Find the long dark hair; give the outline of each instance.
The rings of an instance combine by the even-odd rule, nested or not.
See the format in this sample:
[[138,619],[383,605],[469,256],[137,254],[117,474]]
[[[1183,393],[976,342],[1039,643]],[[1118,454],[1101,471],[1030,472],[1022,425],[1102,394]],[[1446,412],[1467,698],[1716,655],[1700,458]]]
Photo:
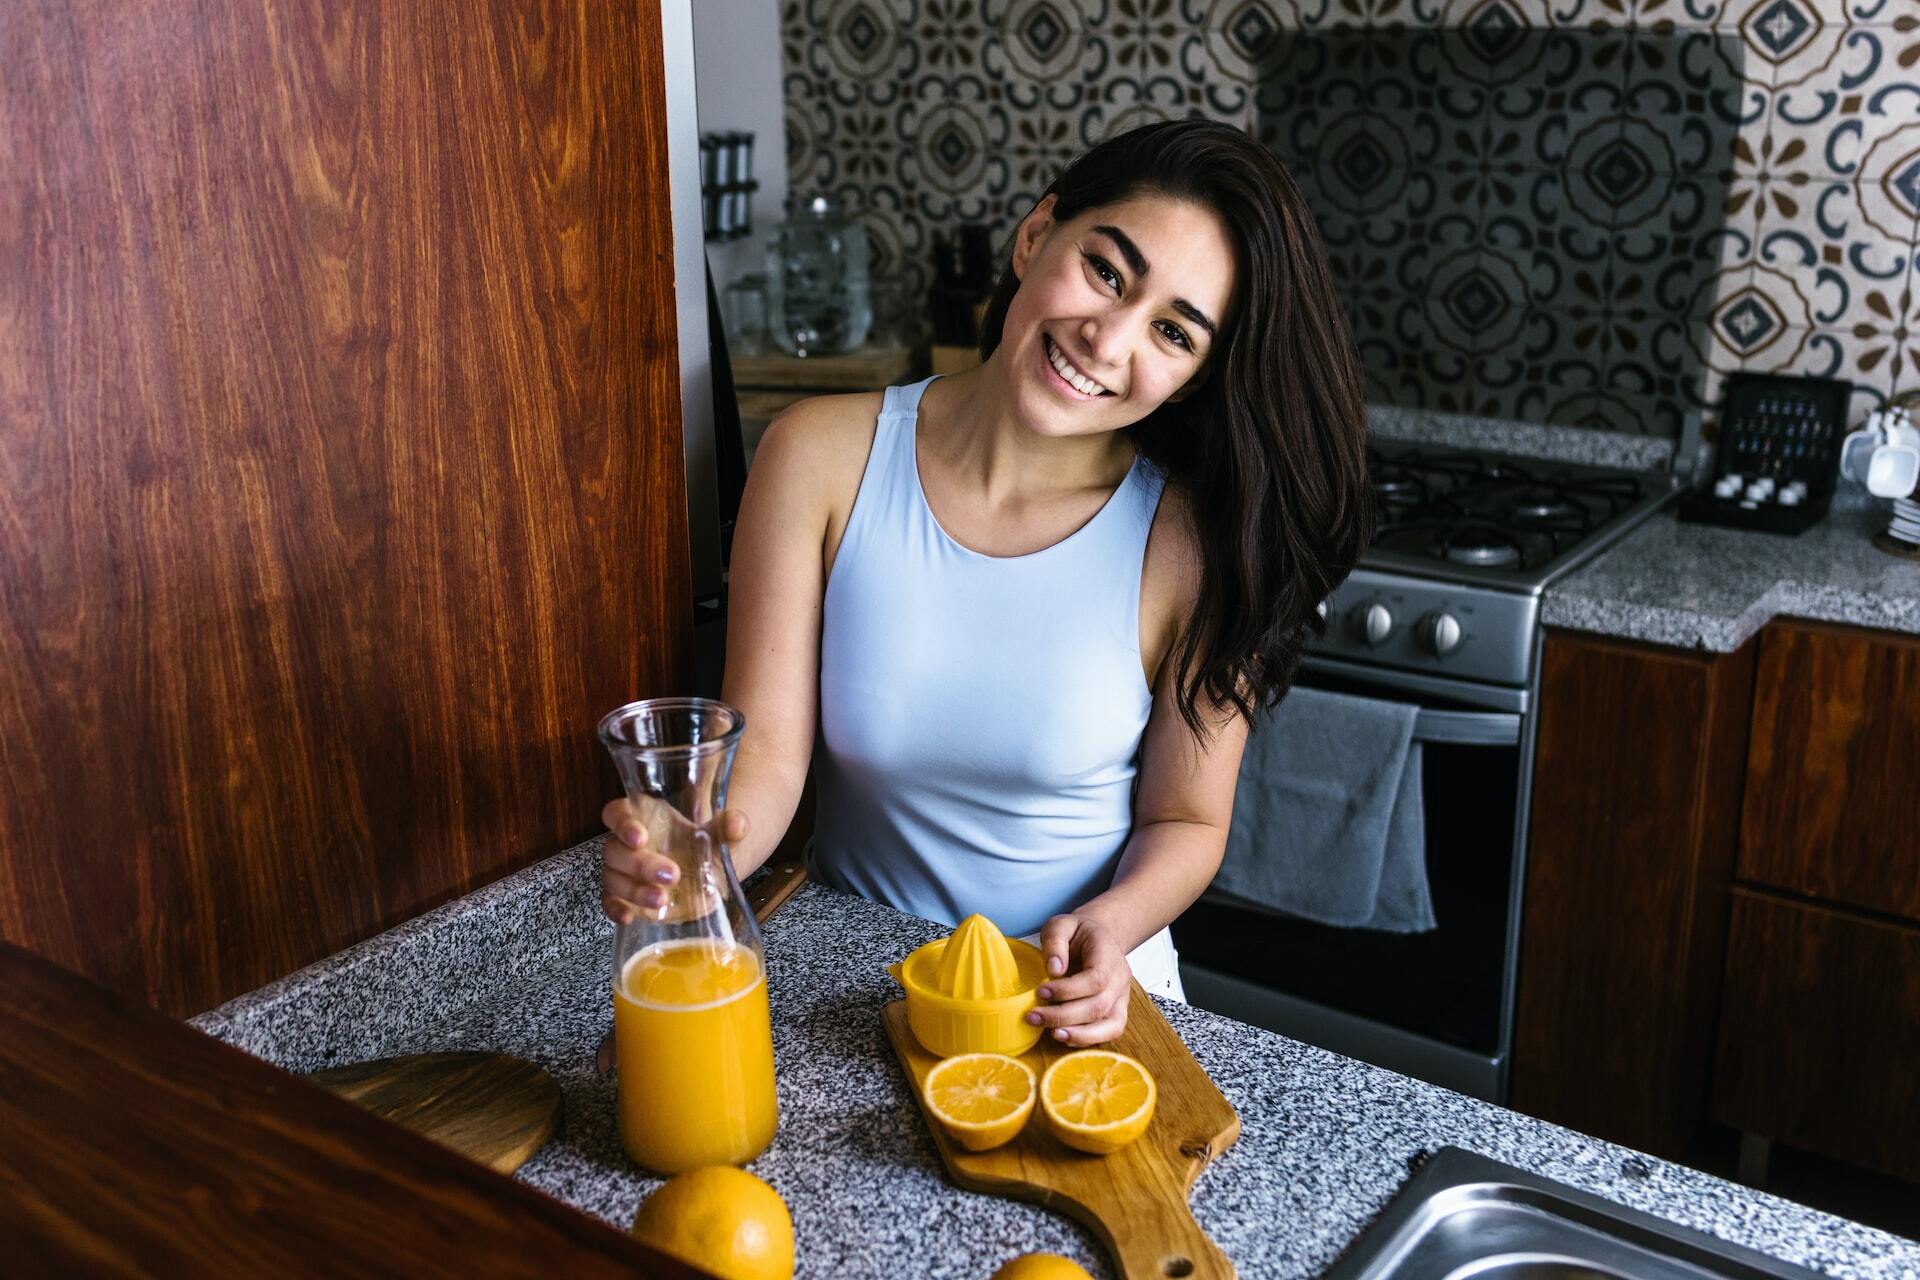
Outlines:
[[[1367,425],[1358,365],[1311,213],[1289,173],[1267,149],[1233,126],[1203,120],[1149,124],[1104,141],[1081,156],[1048,187],[1058,222],[1137,195],[1158,194],[1209,207],[1221,217],[1236,248],[1236,311],[1215,344],[1201,385],[1182,401],[1166,403],[1129,429],[1138,449],[1189,492],[1203,564],[1198,606],[1174,647],[1181,716],[1196,733],[1206,735],[1199,700],[1247,715],[1279,703],[1294,679],[1306,640],[1325,631],[1318,604],[1346,577],[1372,535],[1373,513],[1366,458]],[[1019,285],[1008,261],[984,317],[980,347],[983,360],[998,346],[1009,304]]]

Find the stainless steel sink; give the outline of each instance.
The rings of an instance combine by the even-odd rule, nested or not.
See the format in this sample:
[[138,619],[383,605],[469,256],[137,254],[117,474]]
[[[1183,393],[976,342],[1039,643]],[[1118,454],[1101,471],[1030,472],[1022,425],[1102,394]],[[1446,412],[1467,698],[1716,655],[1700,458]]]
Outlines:
[[1354,1242],[1326,1275],[1329,1280],[1630,1280],[1818,1280],[1815,1273],[1458,1148],[1444,1147],[1428,1157],[1375,1223]]

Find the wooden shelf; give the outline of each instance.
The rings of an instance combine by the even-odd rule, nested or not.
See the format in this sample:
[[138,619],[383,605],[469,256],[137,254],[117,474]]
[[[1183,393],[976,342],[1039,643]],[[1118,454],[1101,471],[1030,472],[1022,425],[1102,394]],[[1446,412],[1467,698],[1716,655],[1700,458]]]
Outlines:
[[899,383],[913,376],[925,363],[925,348],[868,346],[844,355],[800,358],[781,353],[732,356],[732,374],[736,387],[760,389],[777,388],[806,392],[872,390]]

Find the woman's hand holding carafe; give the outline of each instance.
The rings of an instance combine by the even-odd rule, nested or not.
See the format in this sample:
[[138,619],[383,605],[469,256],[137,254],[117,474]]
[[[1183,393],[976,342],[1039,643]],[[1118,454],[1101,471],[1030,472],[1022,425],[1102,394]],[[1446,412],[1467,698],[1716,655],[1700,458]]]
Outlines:
[[735,807],[724,810],[703,827],[695,827],[670,806],[656,800],[621,797],[607,803],[601,817],[611,832],[602,849],[602,901],[604,914],[617,923],[629,923],[642,911],[658,911],[668,906],[671,890],[680,878],[680,864],[665,851],[685,840],[699,837],[716,838],[730,845],[746,838],[750,825],[745,814]]

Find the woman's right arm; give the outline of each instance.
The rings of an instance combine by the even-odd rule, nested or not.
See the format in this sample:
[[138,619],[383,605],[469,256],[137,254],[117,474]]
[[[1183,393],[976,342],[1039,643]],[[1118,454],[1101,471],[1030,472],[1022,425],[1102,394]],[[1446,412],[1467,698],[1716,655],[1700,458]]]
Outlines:
[[[771,856],[793,819],[809,771],[816,725],[820,628],[825,576],[823,553],[834,492],[845,466],[835,428],[846,421],[846,397],[824,397],[798,402],[770,423],[755,452],[735,527],[730,567],[726,652],[722,698],[743,711],[747,726],[736,755],[723,822],[736,873],[743,879]],[[602,817],[612,832],[603,849],[603,908],[616,922],[664,905],[676,864],[647,850],[644,830],[622,797],[607,804]]]

